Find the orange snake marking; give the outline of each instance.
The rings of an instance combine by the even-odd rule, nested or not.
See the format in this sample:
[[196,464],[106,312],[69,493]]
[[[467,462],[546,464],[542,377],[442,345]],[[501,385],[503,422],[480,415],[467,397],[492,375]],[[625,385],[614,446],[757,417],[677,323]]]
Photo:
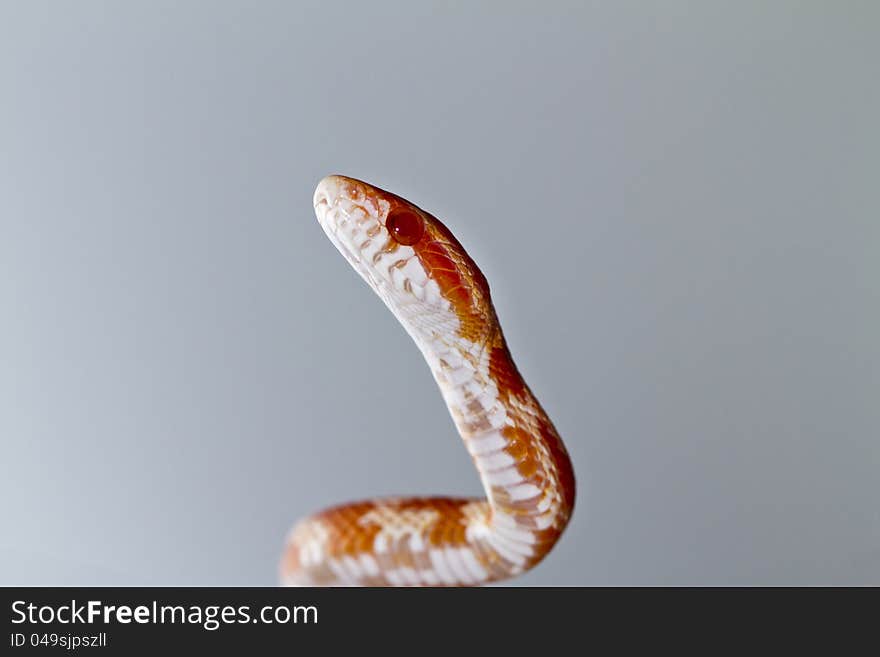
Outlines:
[[279,568],[282,583],[292,585],[441,586],[478,585],[515,576],[538,564],[552,548],[570,520],[575,498],[575,480],[570,458],[555,428],[515,366],[495,313],[486,279],[458,241],[438,219],[398,196],[353,178],[329,176],[319,183],[313,200],[320,225],[338,250],[388,307],[417,344],[431,370],[458,431],[475,464],[487,498],[424,497],[376,499],[332,507],[299,522],[289,533]]

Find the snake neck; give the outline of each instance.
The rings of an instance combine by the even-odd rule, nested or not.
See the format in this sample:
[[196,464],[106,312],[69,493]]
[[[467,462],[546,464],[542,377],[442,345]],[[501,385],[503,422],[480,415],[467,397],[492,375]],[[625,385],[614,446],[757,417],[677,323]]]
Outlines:
[[476,343],[462,338],[451,341],[437,333],[430,338],[416,340],[438,384],[458,430],[476,466],[488,500],[487,516],[473,530],[485,539],[518,541],[528,545],[541,544],[545,550],[527,550],[535,562],[548,551],[568,522],[574,505],[575,481],[569,456],[554,426],[523,379],[512,359],[500,329],[497,325],[486,338]]

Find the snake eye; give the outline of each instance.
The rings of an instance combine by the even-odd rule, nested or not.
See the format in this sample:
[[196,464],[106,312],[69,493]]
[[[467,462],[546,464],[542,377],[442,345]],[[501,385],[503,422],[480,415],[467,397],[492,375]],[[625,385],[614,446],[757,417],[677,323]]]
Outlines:
[[419,241],[424,231],[424,224],[422,218],[416,213],[407,209],[397,209],[391,211],[386,219],[386,227],[393,239],[398,243],[405,246],[409,246],[414,244]]

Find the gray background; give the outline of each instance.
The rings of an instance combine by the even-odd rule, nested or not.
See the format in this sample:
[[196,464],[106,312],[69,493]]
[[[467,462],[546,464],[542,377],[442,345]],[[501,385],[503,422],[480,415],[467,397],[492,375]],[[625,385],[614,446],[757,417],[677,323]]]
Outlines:
[[395,190],[444,219],[487,274],[513,353],[571,449],[580,483],[577,514],[559,546],[519,584],[880,584],[880,301],[878,295],[880,212],[880,8],[873,2],[479,4],[229,2],[21,2],[0,4],[0,584],[273,584],[284,533],[296,519],[329,504],[385,493],[479,494],[479,484],[426,366],[401,328],[325,239],[312,213],[311,196],[318,178],[335,171]]

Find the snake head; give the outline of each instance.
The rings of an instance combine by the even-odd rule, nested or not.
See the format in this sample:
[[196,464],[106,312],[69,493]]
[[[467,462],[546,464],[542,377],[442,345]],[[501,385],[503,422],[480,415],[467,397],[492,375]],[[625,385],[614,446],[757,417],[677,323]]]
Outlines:
[[486,279],[458,241],[437,218],[401,197],[359,180],[332,174],[320,181],[314,195],[314,205],[317,217],[326,234],[351,265],[381,298],[418,342],[435,334],[452,330],[472,342],[484,342],[492,336],[483,335],[486,326],[495,326],[497,322],[485,321],[494,315]]

